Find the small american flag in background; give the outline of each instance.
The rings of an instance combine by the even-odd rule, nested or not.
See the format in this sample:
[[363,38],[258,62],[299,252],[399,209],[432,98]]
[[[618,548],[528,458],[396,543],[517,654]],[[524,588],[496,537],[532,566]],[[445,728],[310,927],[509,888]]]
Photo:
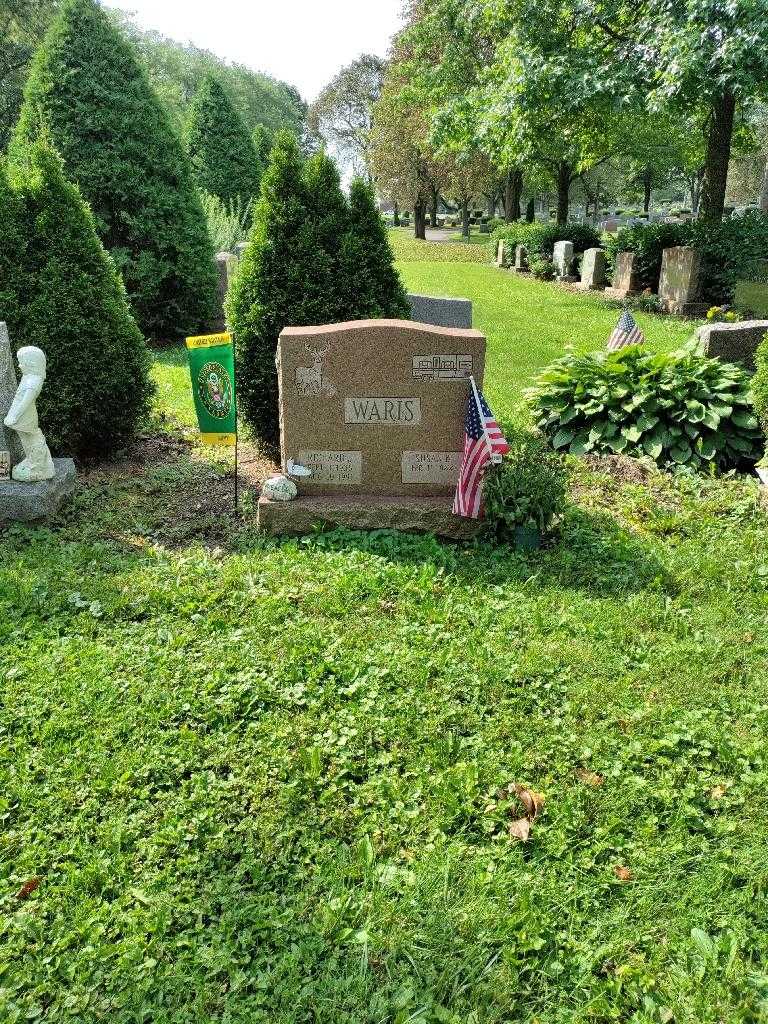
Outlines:
[[465,421],[465,445],[453,507],[454,514],[467,518],[480,518],[484,472],[491,461],[500,461],[500,457],[509,451],[509,445],[480,390],[475,385],[474,378],[470,377],[472,390],[468,400]]
[[628,310],[623,310],[616,327],[608,340],[607,345],[608,351],[616,351],[624,347],[635,344],[641,344],[645,342],[645,337],[631,314]]

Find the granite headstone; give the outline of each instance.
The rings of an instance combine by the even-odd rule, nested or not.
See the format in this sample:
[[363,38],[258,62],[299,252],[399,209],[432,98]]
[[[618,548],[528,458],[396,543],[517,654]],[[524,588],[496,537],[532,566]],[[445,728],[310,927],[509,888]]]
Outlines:
[[427,296],[418,294],[408,294],[408,299],[411,309],[412,319],[416,322],[442,327],[449,327],[463,329],[472,329],[473,309],[471,300],[462,298],[438,297]]
[[637,281],[635,267],[635,253],[630,251],[623,251],[618,253],[614,271],[612,287],[604,289],[607,295],[616,298],[623,298],[637,291]]
[[727,362],[737,363],[751,371],[755,371],[755,356],[757,348],[768,332],[768,320],[752,320],[733,323],[709,323],[697,328],[697,338],[702,344],[703,351],[709,356]]
[[661,273],[659,284],[659,296],[663,306],[669,313],[687,315],[698,311],[697,300],[701,260],[698,251],[688,246],[676,246],[663,250]]
[[590,248],[585,250],[582,259],[581,279],[579,287],[584,290],[601,290],[605,287],[606,275],[605,251],[600,248]]

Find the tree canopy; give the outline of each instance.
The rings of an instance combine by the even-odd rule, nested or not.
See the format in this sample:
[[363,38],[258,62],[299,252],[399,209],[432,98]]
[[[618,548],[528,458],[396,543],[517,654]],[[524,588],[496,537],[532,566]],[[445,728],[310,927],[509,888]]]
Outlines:
[[317,135],[359,174],[371,174],[371,139],[373,106],[380,97],[384,81],[385,63],[381,58],[371,54],[365,54],[349,65],[343,67],[325,87],[309,109],[308,118],[308,129]]

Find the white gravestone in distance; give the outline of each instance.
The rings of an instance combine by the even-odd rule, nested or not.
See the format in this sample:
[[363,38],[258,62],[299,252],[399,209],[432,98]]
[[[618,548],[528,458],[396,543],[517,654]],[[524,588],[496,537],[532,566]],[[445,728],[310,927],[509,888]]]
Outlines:
[[42,350],[32,346],[20,348],[17,357],[22,377],[10,408],[4,419],[4,426],[17,434],[24,452],[24,460],[12,468],[12,480],[27,483],[50,480],[55,476],[55,467],[43,433],[39,426],[36,402],[42,390],[46,374],[46,358]]
[[553,261],[558,279],[565,281],[571,280],[573,260],[574,260],[574,247],[572,242],[566,240],[562,240],[555,243],[553,251]]

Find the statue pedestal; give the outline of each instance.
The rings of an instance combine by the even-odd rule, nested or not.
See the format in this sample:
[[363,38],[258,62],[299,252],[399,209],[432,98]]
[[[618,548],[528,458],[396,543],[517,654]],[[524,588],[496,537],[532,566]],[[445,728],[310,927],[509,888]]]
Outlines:
[[55,475],[51,480],[24,483],[8,479],[0,479],[0,522],[11,521],[21,521],[25,522],[45,519],[54,516],[64,501],[74,490],[76,475],[75,465],[72,459],[54,459]]

